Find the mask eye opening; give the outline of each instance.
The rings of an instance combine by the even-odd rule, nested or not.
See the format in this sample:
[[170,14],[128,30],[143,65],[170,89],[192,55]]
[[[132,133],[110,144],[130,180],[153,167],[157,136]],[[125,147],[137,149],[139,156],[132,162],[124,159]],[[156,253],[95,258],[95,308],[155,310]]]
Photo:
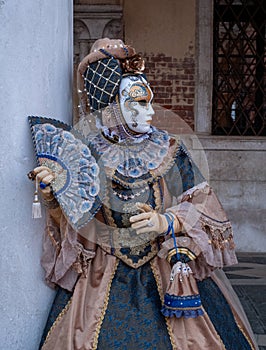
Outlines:
[[140,101],[136,101],[138,102],[140,106],[145,107],[149,106],[148,105],[148,101],[146,100],[138,100]]

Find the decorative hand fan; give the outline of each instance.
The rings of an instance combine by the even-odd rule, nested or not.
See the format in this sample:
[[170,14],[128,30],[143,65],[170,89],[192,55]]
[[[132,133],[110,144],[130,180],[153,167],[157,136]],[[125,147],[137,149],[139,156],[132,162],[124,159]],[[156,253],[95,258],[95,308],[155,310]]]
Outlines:
[[89,222],[101,206],[99,197],[100,185],[99,172],[99,168],[87,145],[78,138],[78,133],[68,125],[54,119],[40,117],[30,116],[29,121],[31,128],[38,164],[46,166],[52,170],[56,175],[55,179],[51,184],[53,193],[73,228],[77,230]]

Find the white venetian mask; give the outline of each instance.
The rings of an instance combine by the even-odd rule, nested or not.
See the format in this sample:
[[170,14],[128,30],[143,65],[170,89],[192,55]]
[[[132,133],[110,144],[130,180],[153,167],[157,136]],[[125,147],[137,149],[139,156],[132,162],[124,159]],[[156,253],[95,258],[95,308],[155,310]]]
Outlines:
[[129,129],[137,133],[146,133],[150,130],[150,126],[154,112],[151,103],[153,97],[153,93],[144,77],[135,75],[136,76],[130,76],[123,78],[120,85],[119,92],[120,108],[126,123]]

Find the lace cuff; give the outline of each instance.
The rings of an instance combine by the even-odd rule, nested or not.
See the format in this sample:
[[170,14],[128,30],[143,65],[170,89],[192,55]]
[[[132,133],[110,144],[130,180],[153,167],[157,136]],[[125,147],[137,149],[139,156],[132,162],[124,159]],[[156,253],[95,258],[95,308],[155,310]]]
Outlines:
[[202,252],[197,259],[191,262],[190,264],[197,278],[201,279],[210,275],[215,268],[221,268],[224,266],[232,265],[237,263],[237,259],[235,254],[232,227],[221,205],[216,196],[206,182],[205,182],[185,192],[179,199],[181,203],[174,207],[167,209],[176,215],[182,223],[184,232],[195,242]]

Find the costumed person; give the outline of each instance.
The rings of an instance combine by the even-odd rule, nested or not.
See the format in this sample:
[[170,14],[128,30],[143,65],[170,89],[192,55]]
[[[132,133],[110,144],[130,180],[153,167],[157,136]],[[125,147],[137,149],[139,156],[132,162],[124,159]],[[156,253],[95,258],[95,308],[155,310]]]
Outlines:
[[240,303],[220,268],[237,263],[231,225],[212,189],[205,180],[191,158],[186,148],[179,138],[151,125],[154,112],[152,105],[153,93],[144,74],[144,61],[132,47],[126,45],[120,40],[112,40],[105,38],[95,42],[91,51],[79,65],[79,72],[84,85],[82,89],[86,96],[91,112],[96,118],[97,131],[84,137],[56,120],[34,117],[30,118],[39,165],[32,173],[40,187],[47,210],[47,224],[44,237],[44,248],[42,260],[48,284],[58,289],[44,332],[40,348],[44,350],[134,349],[217,350],[246,350],[257,349],[251,330]]

